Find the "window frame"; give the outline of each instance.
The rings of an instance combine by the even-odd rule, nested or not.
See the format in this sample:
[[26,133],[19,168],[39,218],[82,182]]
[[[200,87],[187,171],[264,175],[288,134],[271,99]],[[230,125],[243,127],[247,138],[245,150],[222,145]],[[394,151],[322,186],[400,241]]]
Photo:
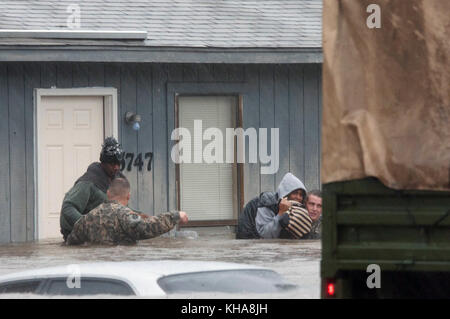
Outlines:
[[[175,82],[167,81],[166,95],[167,121],[168,150],[172,149],[176,142],[170,139],[171,133],[177,126],[175,114],[178,96],[233,96],[237,97],[237,110],[240,115],[236,119],[236,127],[240,127],[244,128],[244,99],[247,99],[253,90],[251,83],[244,81],[210,82]],[[247,164],[243,163],[238,163],[238,176],[237,180],[238,188],[237,193],[238,197],[237,204],[237,218],[232,220],[218,221],[191,221],[184,225],[180,225],[176,227],[207,226],[237,225],[237,220],[242,212],[245,203],[244,180],[244,170]],[[179,209],[176,170],[175,163],[168,158],[168,172],[167,205],[169,211]]]

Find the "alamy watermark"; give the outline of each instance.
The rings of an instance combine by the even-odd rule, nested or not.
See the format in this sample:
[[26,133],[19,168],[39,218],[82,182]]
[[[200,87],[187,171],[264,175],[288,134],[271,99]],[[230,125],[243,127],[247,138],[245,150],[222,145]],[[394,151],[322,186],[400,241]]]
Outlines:
[[367,17],[366,24],[369,29],[377,28],[381,28],[381,9],[379,5],[375,4],[371,4],[367,6],[366,11],[368,13],[372,13]]
[[77,265],[72,264],[67,266],[67,270],[68,276],[66,280],[66,284],[69,289],[77,288],[81,288],[81,271],[79,266]]
[[71,4],[67,6],[66,12],[69,13],[68,18],[67,16],[66,24],[68,29],[80,29],[81,27],[81,10],[79,5],[77,4]]
[[[226,128],[225,132],[218,128],[211,127],[203,131],[203,120],[194,120],[194,131],[192,132],[186,128],[176,128],[171,135],[171,139],[177,141],[171,151],[171,160],[177,164],[184,163],[245,163],[246,147],[246,141],[248,137],[248,163],[258,163],[258,157],[261,164],[261,174],[275,174],[279,168],[279,128],[270,128],[270,154],[268,151],[268,128],[259,128],[258,132],[255,128],[248,128],[245,130],[241,128]],[[203,141],[210,141],[204,148]],[[235,137],[238,142],[235,144]],[[235,155],[235,146],[236,148],[236,158]]]
[[377,288],[381,288],[381,269],[379,265],[377,264],[369,264],[366,270],[367,273],[371,273],[368,277],[366,281],[366,284],[369,289]]

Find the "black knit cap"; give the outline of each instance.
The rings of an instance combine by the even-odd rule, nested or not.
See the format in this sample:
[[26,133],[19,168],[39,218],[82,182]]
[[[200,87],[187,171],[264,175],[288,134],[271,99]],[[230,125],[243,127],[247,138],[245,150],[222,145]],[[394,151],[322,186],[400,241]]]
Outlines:
[[120,164],[123,154],[123,150],[122,150],[120,145],[114,137],[107,137],[104,141],[100,155],[100,162],[105,163],[116,163]]

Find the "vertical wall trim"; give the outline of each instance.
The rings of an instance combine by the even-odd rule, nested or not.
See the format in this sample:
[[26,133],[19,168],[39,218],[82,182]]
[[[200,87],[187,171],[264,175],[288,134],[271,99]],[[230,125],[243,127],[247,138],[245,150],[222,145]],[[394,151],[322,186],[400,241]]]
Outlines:
[[36,209],[35,197],[36,187],[35,183],[36,179],[35,173],[36,173],[34,162],[35,133],[35,124],[34,103],[35,99],[34,94],[34,89],[40,87],[40,68],[38,64],[34,63],[27,63],[24,65],[25,83],[25,90],[24,94],[25,98],[25,111],[24,115],[25,127],[25,136],[26,180],[27,198],[26,196],[27,208],[27,219],[26,223],[27,231],[27,241],[36,239],[35,235],[36,227],[35,213]]
[[11,192],[10,196],[11,202],[11,241],[16,242],[22,242],[26,241],[26,202],[23,198],[26,193],[26,161],[24,156],[25,152],[25,126],[23,113],[25,112],[25,101],[24,65],[20,63],[13,63],[8,66],[9,79],[10,83],[9,88],[9,111],[10,131],[10,157],[11,155],[10,170],[11,177],[10,186]]
[[9,149],[8,156],[9,160],[8,163],[9,169],[8,173],[9,177],[9,181],[8,185],[9,189],[9,195],[8,193],[9,199],[9,237],[11,242],[12,240],[12,209],[11,188],[11,150],[10,143],[11,139],[10,126],[10,117],[11,117],[9,105],[10,87],[9,67],[6,67],[7,87],[7,96],[6,105],[8,112],[8,151]]
[[307,161],[306,154],[306,139],[307,141],[305,127],[306,126],[305,117],[305,94],[307,94],[307,92],[305,92],[305,67],[303,67],[302,72],[302,87],[303,85],[302,92],[303,90],[302,99],[302,111],[301,115],[303,124],[302,127],[303,134],[302,135],[303,139],[302,143],[303,147],[303,154],[302,180],[308,190],[308,187],[305,180],[306,176],[305,168],[306,166],[306,159]]

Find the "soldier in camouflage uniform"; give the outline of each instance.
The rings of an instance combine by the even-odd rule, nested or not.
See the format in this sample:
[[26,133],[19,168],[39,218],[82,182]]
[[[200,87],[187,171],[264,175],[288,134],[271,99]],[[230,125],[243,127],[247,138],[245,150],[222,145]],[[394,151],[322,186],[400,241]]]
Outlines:
[[117,245],[118,244],[135,244],[139,240],[153,238],[169,231],[175,227],[178,222],[183,223],[187,223],[187,215],[183,212],[178,212],[164,213],[157,216],[150,216],[136,213],[126,206],[130,197],[130,187],[128,181],[124,178],[115,178],[107,192],[108,200],[81,217],[75,224],[73,229],[67,239],[67,245],[74,245],[86,243]]
[[313,223],[311,229],[310,233],[303,237],[303,239],[321,239],[321,232],[322,210],[322,195],[321,191],[317,190],[313,190],[308,193],[306,201],[306,207],[308,211],[310,217]]

